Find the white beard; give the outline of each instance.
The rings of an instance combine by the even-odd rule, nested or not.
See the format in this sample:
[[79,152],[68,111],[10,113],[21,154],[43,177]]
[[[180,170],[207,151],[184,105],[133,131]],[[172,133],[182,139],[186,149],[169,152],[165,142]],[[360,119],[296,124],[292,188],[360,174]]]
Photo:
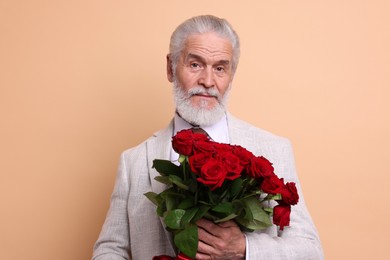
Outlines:
[[[229,92],[231,88],[231,83],[229,86],[224,95],[222,96],[215,87],[211,88],[205,88],[201,86],[196,86],[192,88],[186,93],[175,78],[173,82],[174,97],[176,105],[176,109],[179,115],[185,120],[191,124],[199,126],[206,126],[211,125],[219,121],[226,112],[226,106]],[[191,97],[196,94],[201,94],[199,93],[204,93],[216,97],[218,102],[213,108],[209,108],[207,100],[202,102],[199,107],[194,107],[191,102]]]

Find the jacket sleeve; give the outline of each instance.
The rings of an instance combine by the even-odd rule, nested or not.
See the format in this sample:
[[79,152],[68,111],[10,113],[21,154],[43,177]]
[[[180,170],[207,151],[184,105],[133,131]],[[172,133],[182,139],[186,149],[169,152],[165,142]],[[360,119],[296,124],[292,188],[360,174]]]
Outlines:
[[290,218],[290,226],[286,227],[281,232],[275,225],[265,231],[261,232],[246,233],[248,241],[248,251],[249,257],[246,259],[253,260],[291,259],[320,260],[324,259],[323,253],[319,237],[305,204],[301,187],[296,173],[293,153],[291,145],[288,140],[283,138],[279,140],[276,146],[280,148],[272,152],[275,160],[275,172],[279,177],[283,177],[286,183],[292,181],[296,183],[300,199],[297,205],[292,206]]
[[126,162],[123,153],[120,160],[115,186],[111,198],[110,207],[100,234],[98,239],[95,243],[92,260],[130,260],[130,246],[129,225],[127,207],[129,192],[129,179],[127,175]]

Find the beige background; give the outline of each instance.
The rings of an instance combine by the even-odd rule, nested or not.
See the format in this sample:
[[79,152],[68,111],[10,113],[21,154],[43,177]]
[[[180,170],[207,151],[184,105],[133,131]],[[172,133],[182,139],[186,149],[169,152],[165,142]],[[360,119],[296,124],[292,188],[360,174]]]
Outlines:
[[390,4],[387,0],[315,1],[145,1],[45,0],[26,1],[0,0],[0,252],[0,260],[34,259],[78,260],[90,258],[93,244],[98,235],[108,207],[120,151],[137,144],[167,124],[173,112],[171,89],[165,74],[165,57],[171,32],[184,19],[200,14],[213,14],[228,18],[239,33],[242,43],[242,56],[228,107],[232,113],[254,124],[291,139],[295,150],[297,166],[309,208],[320,233],[327,259],[390,259],[389,245],[389,204],[390,90]]

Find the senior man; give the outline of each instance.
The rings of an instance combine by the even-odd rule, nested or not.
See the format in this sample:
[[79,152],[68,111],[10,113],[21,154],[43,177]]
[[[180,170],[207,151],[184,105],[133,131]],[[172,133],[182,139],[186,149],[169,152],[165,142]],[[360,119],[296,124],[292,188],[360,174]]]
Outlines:
[[142,143],[122,153],[115,186],[111,199],[110,208],[100,235],[94,247],[93,260],[112,259],[126,259],[149,260],[158,255],[173,255],[177,253],[170,234],[165,228],[163,223],[156,213],[156,208],[143,194],[152,190],[157,194],[167,187],[153,179],[159,174],[152,167],[152,161],[157,158],[177,161],[178,155],[171,147],[171,138],[179,131],[197,126],[205,130],[211,139],[217,142],[241,145],[257,155],[268,157],[273,164],[276,173],[286,181],[296,182],[301,201],[292,208],[290,226],[281,231],[274,225],[265,230],[248,233],[243,233],[234,221],[217,224],[203,218],[197,222],[199,237],[198,250],[195,259],[248,259],[252,260],[289,259],[324,259],[318,234],[305,205],[299,181],[295,171],[292,148],[288,140],[251,125],[232,116],[226,109],[227,99],[238,63],[240,52],[239,37],[228,22],[214,16],[206,15],[191,18],[178,26],[171,36],[169,53],[167,57],[167,78],[173,85],[176,110],[173,119],[165,129],[159,131]]

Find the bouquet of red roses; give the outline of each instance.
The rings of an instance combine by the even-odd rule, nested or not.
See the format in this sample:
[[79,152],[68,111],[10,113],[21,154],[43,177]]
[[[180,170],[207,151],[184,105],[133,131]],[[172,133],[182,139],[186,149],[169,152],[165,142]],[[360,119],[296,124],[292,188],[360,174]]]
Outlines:
[[[170,161],[155,159],[152,166],[161,174],[154,179],[168,185],[167,189],[159,194],[149,192],[144,195],[157,206],[157,214],[164,219],[167,229],[173,233],[175,244],[180,252],[193,259],[197,251],[198,239],[196,221],[202,218],[206,218],[212,220],[216,223],[234,219],[243,231],[248,232],[265,229],[273,224],[277,225],[282,229],[289,225],[291,206],[297,204],[299,199],[295,183],[291,182],[286,183],[274,173],[274,169],[271,163],[263,156],[256,156],[241,146],[219,143],[212,141],[205,134],[195,133],[190,130],[184,130],[177,133],[172,140],[173,149],[179,154],[179,161],[180,165],[176,165]],[[271,208],[267,202],[275,199],[277,205]]]

